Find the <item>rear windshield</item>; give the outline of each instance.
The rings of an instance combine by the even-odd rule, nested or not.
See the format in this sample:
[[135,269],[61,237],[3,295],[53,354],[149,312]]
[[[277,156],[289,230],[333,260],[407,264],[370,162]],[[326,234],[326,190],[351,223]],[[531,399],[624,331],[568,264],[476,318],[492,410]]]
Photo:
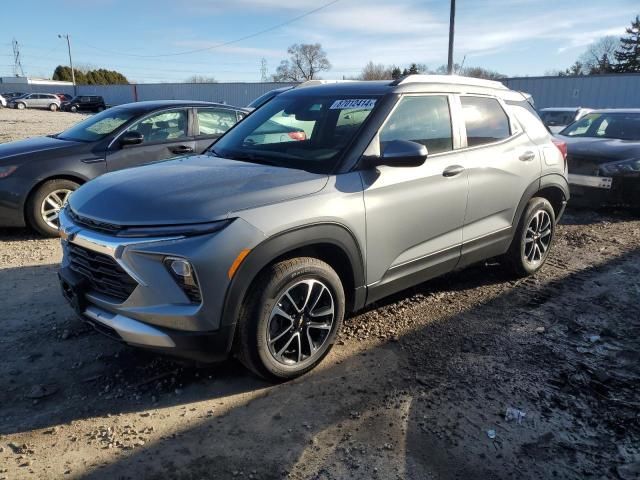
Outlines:
[[609,112],[611,113],[592,113],[588,114],[559,133],[564,136],[577,137],[604,138],[640,141],[640,113]]
[[109,109],[88,118],[76,124],[67,130],[57,135],[56,138],[67,140],[86,142],[92,142],[104,138],[116,130],[137,115],[137,112],[126,109],[119,109]]
[[577,114],[577,110],[570,111],[541,111],[540,116],[544,123],[548,126],[563,126],[568,125],[573,122]]
[[213,145],[210,151],[213,155],[236,160],[301,169],[317,173],[330,173],[375,107],[378,97],[368,96],[359,96],[355,98],[328,96],[279,95],[258,109],[237,125]]

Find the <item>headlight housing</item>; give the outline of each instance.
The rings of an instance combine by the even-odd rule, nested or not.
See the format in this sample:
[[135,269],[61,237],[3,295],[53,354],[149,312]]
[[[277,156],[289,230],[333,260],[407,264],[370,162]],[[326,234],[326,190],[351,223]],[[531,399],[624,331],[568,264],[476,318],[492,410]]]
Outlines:
[[231,223],[231,220],[224,220],[222,221],[181,225],[156,226],[142,227],[124,227],[116,233],[116,236],[128,238],[161,237],[172,236],[191,236],[202,235],[216,232],[221,230]]
[[632,159],[628,160],[608,163],[601,166],[600,169],[600,173],[605,176],[632,173],[640,173],[640,159]]

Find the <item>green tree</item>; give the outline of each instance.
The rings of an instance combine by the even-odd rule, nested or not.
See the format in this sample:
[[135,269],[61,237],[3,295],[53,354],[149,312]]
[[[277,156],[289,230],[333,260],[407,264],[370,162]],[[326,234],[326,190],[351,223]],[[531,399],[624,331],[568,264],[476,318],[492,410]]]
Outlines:
[[396,66],[393,66],[391,69],[391,77],[395,80],[399,79],[402,75],[402,72],[400,68]]
[[615,58],[617,62],[616,71],[623,73],[640,73],[640,16],[636,16],[635,20],[631,22],[631,27],[626,28],[627,36],[620,38],[620,45],[615,53]]
[[[129,82],[125,76],[119,72],[105,69],[82,70],[74,69],[76,84],[81,85],[87,84],[92,85],[128,84]],[[59,65],[54,71],[52,78],[53,80],[64,81],[72,81],[71,71],[70,67]]]

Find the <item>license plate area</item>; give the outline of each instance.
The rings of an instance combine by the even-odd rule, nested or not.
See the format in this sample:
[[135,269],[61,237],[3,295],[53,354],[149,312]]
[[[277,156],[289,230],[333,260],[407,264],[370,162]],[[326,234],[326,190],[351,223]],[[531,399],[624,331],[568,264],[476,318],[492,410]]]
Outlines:
[[569,174],[569,183],[573,185],[577,185],[595,188],[606,189],[611,189],[613,180],[611,177],[588,176],[586,175]]
[[82,277],[66,268],[59,270],[58,275],[63,296],[80,316],[86,308],[85,292],[86,290],[86,280]]

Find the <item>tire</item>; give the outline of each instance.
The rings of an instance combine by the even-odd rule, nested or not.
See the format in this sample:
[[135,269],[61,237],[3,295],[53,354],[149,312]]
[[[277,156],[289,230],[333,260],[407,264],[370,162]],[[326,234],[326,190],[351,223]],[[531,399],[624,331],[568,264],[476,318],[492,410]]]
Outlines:
[[[52,202],[58,204],[60,208],[68,198],[68,195],[74,191],[79,187],[79,183],[64,179],[54,179],[45,182],[34,192],[30,196],[26,205],[26,216],[28,225],[37,232],[46,237],[54,237],[58,236],[57,228],[51,225],[57,219],[56,210],[52,203],[46,202],[47,198],[53,195],[51,198]],[[45,218],[45,212],[50,212],[49,221]],[[64,192],[68,192],[65,197]]]
[[96,111],[98,113],[99,113],[105,110],[105,109],[106,108],[101,106],[97,108]]
[[[241,309],[236,346],[236,356],[250,370],[260,377],[273,381],[283,381],[299,377],[317,366],[329,352],[342,325],[345,309],[345,299],[343,287],[338,275],[328,264],[316,258],[302,257],[282,261],[266,267],[254,281]],[[303,313],[298,313],[301,306]]]
[[552,246],[555,233],[555,213],[551,204],[546,198],[534,197],[529,201],[521,218],[509,249],[505,255],[506,266],[516,277],[524,277],[536,273],[545,263]]
[[69,109],[70,111],[74,113],[78,111],[78,107],[74,105],[72,105]]
[[17,109],[22,110],[26,108],[26,105],[24,103],[20,102],[21,103],[17,103],[16,106]]
[[57,105],[52,103],[52,104],[49,105],[49,110],[53,112],[57,111],[58,110],[58,106]]

